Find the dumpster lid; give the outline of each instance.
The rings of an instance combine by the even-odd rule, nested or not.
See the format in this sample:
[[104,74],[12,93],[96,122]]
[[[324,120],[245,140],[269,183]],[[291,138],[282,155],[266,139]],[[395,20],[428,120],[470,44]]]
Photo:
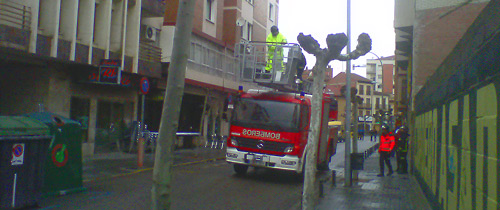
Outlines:
[[35,119],[29,117],[19,116],[0,116],[0,136],[44,136],[49,135],[49,130],[48,126],[41,122]]
[[54,113],[46,112],[33,112],[35,113],[30,113],[23,115],[25,116],[34,118],[47,124],[54,124],[60,126],[64,125],[65,124],[72,124],[81,125],[80,122],[67,118],[64,117]]

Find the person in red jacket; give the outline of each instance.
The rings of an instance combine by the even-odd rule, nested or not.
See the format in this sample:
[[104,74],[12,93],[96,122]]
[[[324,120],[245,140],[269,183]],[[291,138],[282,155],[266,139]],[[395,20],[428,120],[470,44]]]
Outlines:
[[381,177],[384,176],[384,162],[388,167],[389,171],[387,175],[388,176],[392,175],[393,173],[392,167],[390,161],[390,155],[395,146],[395,137],[392,132],[388,131],[390,130],[388,125],[384,124],[381,127],[381,133],[379,149],[378,151],[380,155],[379,163],[380,167],[380,172],[377,176]]

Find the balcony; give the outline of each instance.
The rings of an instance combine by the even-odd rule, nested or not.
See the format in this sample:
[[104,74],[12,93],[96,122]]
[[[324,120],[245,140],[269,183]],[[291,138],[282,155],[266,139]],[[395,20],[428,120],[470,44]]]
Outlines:
[[363,104],[359,104],[358,107],[358,108],[365,109],[371,109],[372,105],[369,103],[361,103]]
[[141,25],[140,32],[141,30],[141,35],[139,43],[139,51],[138,72],[139,74],[156,78],[161,78],[162,72],[161,64],[162,50],[159,45],[160,30],[146,25]]
[[234,56],[225,54],[221,52],[208,48],[201,44],[192,42],[190,48],[190,57],[188,60],[188,68],[210,75],[217,76],[217,77],[233,81],[239,81],[239,75],[237,71],[237,60]]
[[139,59],[142,60],[150,62],[161,62],[161,48],[156,45],[155,42],[153,42],[141,40],[140,42],[139,49]]
[[153,42],[147,41],[145,40],[141,40],[139,46],[139,58],[138,73],[142,75],[158,78],[161,78],[162,69],[161,68],[161,49]]
[[9,0],[0,1],[0,34],[3,36],[0,36],[0,46],[18,49],[23,50],[28,50],[29,44],[30,30],[32,17],[31,8],[26,6]]
[[[143,15],[146,17],[163,17],[164,13],[166,9],[166,0],[142,0],[142,2],[141,6],[143,11]],[[130,5],[130,0],[129,3]]]

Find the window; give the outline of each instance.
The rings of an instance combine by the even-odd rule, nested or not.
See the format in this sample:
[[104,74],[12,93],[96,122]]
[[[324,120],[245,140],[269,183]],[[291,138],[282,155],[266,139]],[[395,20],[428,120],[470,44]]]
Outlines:
[[215,16],[214,14],[215,4],[214,0],[207,0],[206,3],[206,19],[212,22],[214,22],[214,16]]
[[371,86],[367,86],[366,95],[371,95]]
[[385,109],[386,107],[386,102],[385,97],[382,101],[382,108]]
[[363,111],[359,111],[359,115],[357,116],[363,116]]
[[[307,106],[301,114],[300,104],[265,100],[242,99],[236,103],[232,114],[231,123],[234,125],[246,127],[251,126],[257,129],[274,129],[277,131],[294,132],[298,132],[299,124],[303,121],[298,119],[302,115],[308,116],[309,114],[304,112],[309,110]],[[281,114],[283,113],[292,113],[290,114]]]
[[366,115],[369,116],[371,116],[371,111],[367,110],[369,111],[366,111]]
[[364,87],[365,86],[361,85],[359,87],[359,95],[364,95]]
[[379,109],[380,105],[380,98],[376,98],[376,109]]
[[366,102],[368,105],[371,105],[371,100],[372,99],[368,98],[367,97]]
[[247,23],[245,27],[244,25],[242,28],[242,38],[248,41],[251,41],[252,36],[253,26],[251,23]]
[[270,21],[274,21],[275,15],[274,6],[271,2],[269,5],[269,19]]

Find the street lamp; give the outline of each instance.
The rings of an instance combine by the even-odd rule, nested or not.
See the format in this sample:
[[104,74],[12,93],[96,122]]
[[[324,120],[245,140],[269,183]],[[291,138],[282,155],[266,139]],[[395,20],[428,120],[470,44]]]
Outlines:
[[[383,63],[380,57],[376,54],[372,52],[368,52],[376,56],[378,61],[379,61],[381,66],[382,82],[381,80],[382,86],[382,92],[381,90],[382,96],[382,101],[384,101],[384,82],[383,67]],[[377,81],[377,77],[378,77],[377,73],[377,69],[375,66],[375,82]],[[385,107],[384,108],[385,110]]]
[[[376,56],[378,61],[379,61],[382,69],[382,91],[381,91],[383,94],[384,90],[384,86],[383,71],[383,63],[380,57],[376,54],[372,52],[368,52]],[[375,82],[377,79],[377,68],[375,68]]]

